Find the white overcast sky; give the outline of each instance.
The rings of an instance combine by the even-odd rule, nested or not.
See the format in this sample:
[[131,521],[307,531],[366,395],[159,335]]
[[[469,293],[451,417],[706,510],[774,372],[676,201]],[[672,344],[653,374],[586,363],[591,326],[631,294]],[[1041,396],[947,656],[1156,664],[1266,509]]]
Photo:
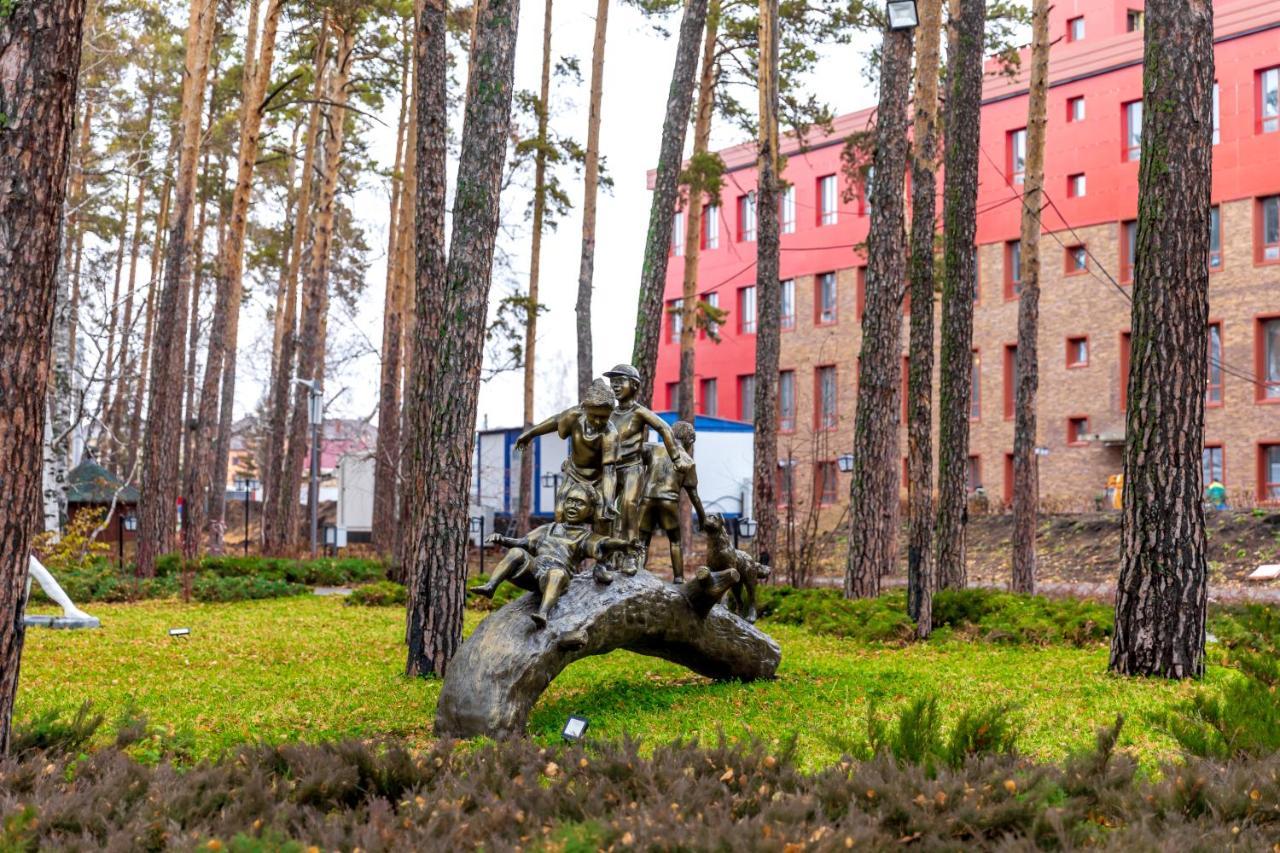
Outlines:
[[[679,18],[668,20],[671,37],[663,39],[637,11],[616,3],[610,13],[604,87],[601,146],[615,184],[612,193],[599,196],[594,285],[594,362],[597,373],[630,357],[639,275],[650,205],[645,172],[656,163]],[[569,185],[574,208],[557,229],[545,235],[542,254],[540,300],[549,310],[540,318],[536,360],[538,383],[536,418],[572,403],[576,385],[575,306],[580,252],[582,187],[579,179]],[[580,61],[584,82],[573,91],[553,91],[554,125],[563,133],[585,143],[591,46],[594,32],[594,3],[561,1],[556,5],[552,39],[555,55],[575,54]],[[350,340],[364,337],[376,351],[381,339],[388,195],[387,186],[372,184],[355,203],[376,256],[369,273],[369,285],[355,317],[332,317],[330,330]],[[868,51],[878,42],[878,35],[858,37],[853,44],[822,48],[822,60],[809,81],[812,90],[839,114],[873,105],[877,94],[867,84],[863,68]],[[364,417],[377,408],[379,359],[374,353],[345,365],[327,387],[330,416]],[[490,380],[481,387],[478,426],[509,426],[521,423],[521,376],[516,371]],[[540,73],[543,4],[537,0],[522,2],[516,65],[516,88],[536,90]],[[251,411],[257,404],[265,379],[255,347],[242,351],[236,412]],[[513,246],[521,289],[527,285],[529,228],[522,218],[527,198],[503,200],[522,236]],[[397,104],[389,104],[382,118],[386,127],[372,131],[373,155],[388,166],[393,159]],[[260,340],[264,331],[263,304],[248,307],[247,323]],[[743,141],[737,132],[723,127],[713,134],[713,148]],[[501,297],[502,284],[495,282],[493,301]]]

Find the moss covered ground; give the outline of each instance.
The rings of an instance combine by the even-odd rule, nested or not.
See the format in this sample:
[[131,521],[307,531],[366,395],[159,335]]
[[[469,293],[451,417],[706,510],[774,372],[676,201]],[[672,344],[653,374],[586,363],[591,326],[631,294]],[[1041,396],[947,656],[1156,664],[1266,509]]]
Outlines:
[[[89,701],[110,723],[128,713],[145,715],[162,733],[132,746],[135,754],[174,752],[192,758],[211,757],[244,742],[324,741],[395,734],[421,746],[429,743],[438,682],[404,679],[403,611],[398,608],[345,607],[335,598],[304,597],[228,604],[182,604],[172,600],[92,607],[104,628],[88,632],[28,631],[16,714],[20,719]],[[580,661],[556,680],[535,709],[529,728],[536,739],[553,742],[567,713],[582,713],[591,720],[591,737],[612,739],[631,734],[655,744],[695,735],[705,742],[751,735],[769,742],[797,738],[799,764],[812,770],[827,765],[864,732],[869,703],[887,715],[919,696],[937,694],[945,719],[961,710],[1012,701],[1021,730],[1017,748],[1030,757],[1054,760],[1092,744],[1096,729],[1126,715],[1121,745],[1148,768],[1177,754],[1176,745],[1154,725],[1151,716],[1194,693],[1195,685],[1108,677],[1106,646],[1020,646],[954,638],[898,647],[812,633],[806,627],[761,623],[783,646],[783,663],[776,682],[746,685],[712,683],[664,661],[622,653]],[[1227,670],[1211,666],[1206,683],[1221,684]],[[190,627],[190,639],[170,639],[167,628]],[[468,632],[481,616],[468,613]]]

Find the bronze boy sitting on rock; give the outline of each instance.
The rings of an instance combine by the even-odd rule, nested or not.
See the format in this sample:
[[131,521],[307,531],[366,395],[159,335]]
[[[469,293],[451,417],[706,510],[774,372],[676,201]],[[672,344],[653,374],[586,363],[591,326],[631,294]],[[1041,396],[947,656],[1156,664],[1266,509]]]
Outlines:
[[526,590],[541,593],[541,607],[530,617],[538,628],[545,627],[551,610],[568,586],[570,578],[584,559],[590,558],[600,561],[610,554],[625,551],[633,547],[632,543],[594,533],[592,523],[599,498],[593,486],[573,481],[564,491],[560,505],[560,514],[563,520],[540,526],[519,539],[493,534],[487,541],[510,549],[494,570],[487,584],[470,588],[470,592],[490,599],[504,580]]

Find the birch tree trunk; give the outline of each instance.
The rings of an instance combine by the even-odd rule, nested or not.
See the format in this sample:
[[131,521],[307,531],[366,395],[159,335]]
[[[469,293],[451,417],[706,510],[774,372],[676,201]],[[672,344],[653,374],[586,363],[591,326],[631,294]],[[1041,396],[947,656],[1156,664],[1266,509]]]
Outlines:
[[[527,297],[523,379],[523,430],[533,426],[534,412],[536,344],[541,251],[546,205],[547,130],[549,106],[551,61],[551,35],[553,0],[545,0],[540,94],[538,104],[538,148],[535,154],[535,178],[533,194],[533,217],[529,289]],[[519,531],[529,531],[537,454],[531,452],[521,459],[517,509],[517,525]]]
[[85,5],[84,0],[49,3],[21,3],[10,6],[0,21],[0,99],[5,117],[0,158],[0,282],[0,374],[0,463],[5,473],[5,500],[0,503],[0,534],[6,546],[0,551],[0,753],[7,753],[24,637],[23,617],[31,536],[39,526],[41,498],[41,463],[59,254],[62,248],[61,227],[71,145]]
[[1131,348],[1124,468],[1121,565],[1116,598],[1116,628],[1111,647],[1110,669],[1120,674],[1180,678],[1203,676],[1205,663],[1207,568],[1201,469],[1207,360],[1209,211],[1212,160],[1213,12],[1210,0],[1149,0],[1146,7],[1144,98]]
[[909,253],[910,300],[913,307],[910,317],[908,400],[908,614],[917,622],[917,637],[926,638],[932,630],[932,594],[936,584],[931,553],[933,516],[932,435],[932,376],[934,360],[934,239],[936,220],[936,179],[939,51],[942,0],[923,0],[919,7],[920,23],[916,48],[912,174],[912,217]]
[[778,525],[776,479],[778,468],[777,443],[777,408],[781,320],[779,269],[780,226],[778,204],[778,8],[778,0],[760,0],[758,37],[760,46],[758,145],[758,183],[756,199],[757,225],[757,332],[756,341],[753,458],[753,512],[757,521],[756,548],[761,562],[769,563],[777,553]]
[[287,481],[285,476],[289,403],[294,388],[293,375],[297,341],[298,288],[304,242],[312,216],[311,200],[317,148],[322,117],[320,106],[330,70],[328,66],[328,44],[329,22],[327,14],[322,21],[316,47],[315,78],[305,143],[301,177],[294,217],[288,277],[284,283],[285,297],[280,346],[271,389],[272,410],[269,416],[267,462],[265,467],[267,504],[263,511],[264,547],[268,553],[281,554],[296,534],[287,527],[290,504],[298,503],[298,483]]
[[963,588],[966,584],[965,541],[970,402],[971,398],[973,309],[976,280],[976,205],[980,126],[974,117],[980,114],[985,10],[984,0],[959,0],[959,16],[953,23],[953,48],[949,57],[949,88],[945,124],[944,213],[944,277],[942,291],[942,334],[940,360],[938,505],[935,527],[935,538],[938,586],[942,588]]
[[576,306],[577,360],[577,378],[579,399],[585,396],[594,375],[592,350],[591,305],[592,299],[600,151],[599,146],[604,64],[609,0],[598,0],[593,44],[588,127],[586,144],[581,258]]
[[1043,195],[1049,51],[1048,0],[1034,0],[1032,19],[1032,44],[1027,126],[1027,146],[1020,235],[1021,279],[1018,313],[1018,334],[1015,361],[1015,416],[1013,454],[1013,518],[1011,591],[1034,595],[1036,588],[1036,554],[1035,543],[1038,507],[1038,460],[1035,454],[1037,434],[1036,399],[1038,384],[1038,326],[1040,262],[1039,243],[1041,231],[1040,216]]
[[444,7],[442,0],[426,0],[418,32],[419,154],[423,177],[419,184],[418,317],[408,404],[411,408],[411,464],[431,490],[429,502],[424,492],[415,495],[413,520],[405,534],[413,537],[407,631],[409,675],[444,674],[462,639],[469,492],[477,398],[495,239],[500,217],[499,195],[509,133],[519,3],[515,0],[487,0],[479,12],[461,141],[450,253],[444,275],[440,275],[441,246],[431,206],[442,171],[436,172],[438,155],[431,148],[444,142],[428,138],[443,123]]
[[646,404],[652,400],[654,375],[663,316],[663,296],[686,132],[708,4],[708,0],[689,0],[683,15],[667,102],[641,276],[632,360],[641,376],[636,398]]
[[157,310],[164,320],[154,327],[147,425],[142,457],[143,471],[140,493],[137,562],[137,573],[144,577],[154,576],[156,556],[172,550],[175,536],[175,502],[178,492],[182,430],[181,416],[186,316],[186,297],[192,278],[192,227],[196,189],[196,169],[200,154],[201,124],[217,3],[212,0],[192,0],[186,38],[186,62],[180,119],[181,139],[163,285]]
[[898,551],[901,346],[903,283],[907,274],[904,223],[904,181],[907,157],[907,109],[913,41],[912,29],[892,30],[886,25],[883,39],[880,90],[875,132],[874,175],[870,196],[872,209],[868,245],[868,261],[857,393],[852,479],[850,489],[850,531],[844,589],[847,598],[866,598],[879,596],[881,575],[895,566]]

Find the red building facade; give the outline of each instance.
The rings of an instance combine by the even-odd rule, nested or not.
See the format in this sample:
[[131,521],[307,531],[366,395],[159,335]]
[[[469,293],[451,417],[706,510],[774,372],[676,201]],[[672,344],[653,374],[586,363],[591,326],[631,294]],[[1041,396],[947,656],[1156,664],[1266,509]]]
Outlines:
[[[1042,214],[1039,432],[1041,491],[1047,509],[1090,509],[1122,465],[1133,226],[1136,217],[1142,70],[1142,9],[1140,0],[1066,0],[1053,6],[1045,177],[1047,206]],[[1206,476],[1224,482],[1234,505],[1280,501],[1280,0],[1221,0],[1215,5],[1214,250],[1210,263],[1211,360],[1206,398]],[[842,175],[844,139],[867,126],[870,110],[838,118],[833,133],[783,145],[789,187],[782,204],[781,275],[783,282],[779,457],[795,462],[781,471],[784,500],[838,504],[849,486],[835,470],[834,458],[852,449],[865,244],[869,223],[865,189]],[[989,65],[982,110],[977,235],[979,266],[975,320],[970,479],[998,504],[1011,496],[1012,368],[1016,331],[1022,147],[1026,123],[1028,62],[1012,77]],[[700,297],[730,312],[718,344],[701,334],[697,342],[696,406],[700,413],[750,420],[755,354],[754,145],[743,145],[720,152],[729,171],[702,235],[698,273]],[[655,406],[674,408],[678,391],[678,314],[668,310],[655,381]],[[685,247],[674,242],[665,291],[672,309],[681,297]]]

